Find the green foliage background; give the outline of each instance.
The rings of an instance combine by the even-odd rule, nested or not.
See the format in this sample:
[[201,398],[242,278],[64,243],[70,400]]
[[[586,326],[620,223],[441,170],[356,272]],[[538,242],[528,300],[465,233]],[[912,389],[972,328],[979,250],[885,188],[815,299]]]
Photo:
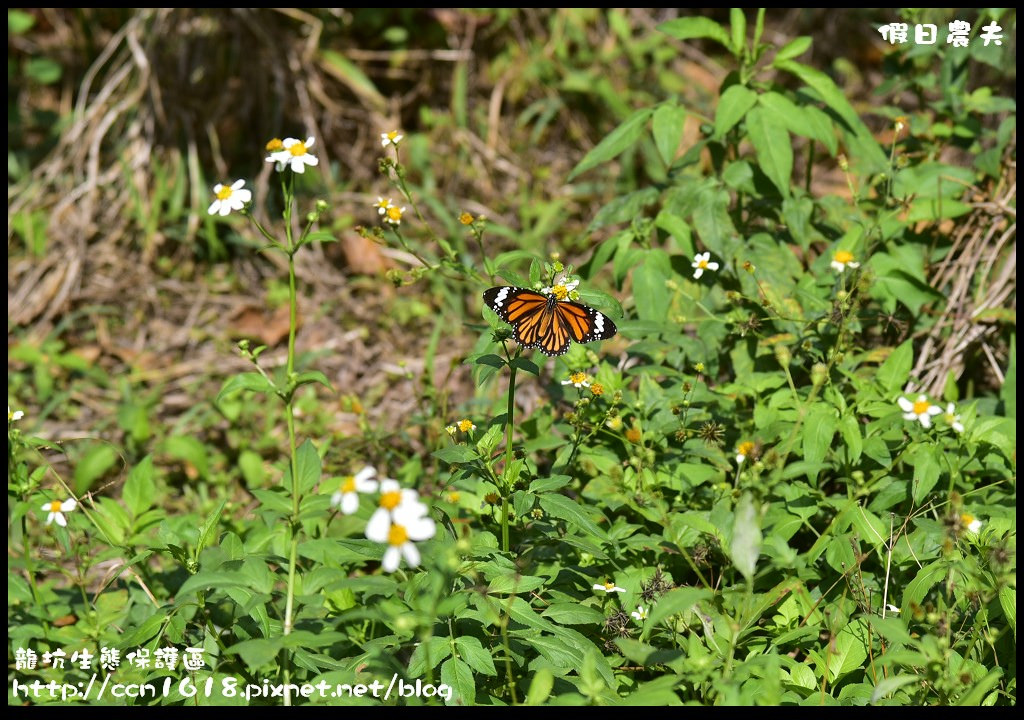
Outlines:
[[[1016,704],[1015,160],[1015,12],[973,13],[970,46],[886,46],[875,27],[895,21],[945,23],[958,18],[943,10],[849,14],[728,12],[682,17],[655,10],[56,11],[9,10],[9,402],[27,415],[9,423],[9,680],[89,683],[90,670],[15,667],[17,650],[202,647],[209,664],[192,679],[344,684],[400,677],[453,687],[452,704]],[[284,269],[240,221],[206,216],[210,178],[253,177],[254,216],[271,224],[283,209],[261,147],[272,136],[315,134],[323,165],[294,186],[303,216],[323,197],[300,274],[297,374],[286,376],[278,337],[266,382],[238,354],[211,295],[244,295],[271,313],[290,304]],[[619,336],[552,360],[495,343],[507,329],[479,300],[489,284],[550,285],[556,262],[575,265],[583,300],[615,318]],[[341,479],[368,463],[419,492],[439,527],[418,569],[381,572],[382,547],[362,537],[371,503],[347,517],[329,508]],[[929,428],[905,419],[896,399],[921,396],[961,417],[963,433],[940,414]],[[389,194],[417,203],[397,233],[375,229],[374,197]],[[119,683],[178,681],[184,672],[122,667],[109,676]],[[46,524],[42,504],[74,495],[81,502],[65,529]],[[126,704],[244,704],[244,697],[171,695]],[[276,393],[296,419],[299,436],[291,463]],[[393,165],[378,134],[398,127],[407,136]],[[721,267],[694,280],[691,261],[706,250]],[[603,392],[562,383],[574,371],[585,371]],[[982,24],[1001,24],[1004,44],[982,44]],[[296,537],[296,588],[287,590],[290,542]],[[860,267],[832,270],[837,252],[850,252]],[[465,417],[478,427],[469,433],[444,428]],[[370,696],[321,702],[378,704]],[[353,266],[366,253],[379,272]],[[294,596],[295,630],[283,624]],[[186,339],[162,345],[182,325]]]

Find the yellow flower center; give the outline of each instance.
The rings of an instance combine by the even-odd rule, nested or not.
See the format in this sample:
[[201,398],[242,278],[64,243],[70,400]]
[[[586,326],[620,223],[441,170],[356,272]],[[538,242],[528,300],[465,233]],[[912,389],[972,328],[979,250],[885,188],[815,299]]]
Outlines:
[[635,444],[640,442],[642,436],[640,430],[636,428],[631,428],[626,431],[625,435],[627,440]]
[[855,259],[852,253],[846,250],[841,250],[836,252],[834,256],[834,260],[839,263],[846,265]]
[[409,538],[407,530],[401,525],[397,524],[393,524],[390,529],[388,535],[388,543],[393,546],[400,546],[406,543]]
[[62,503],[59,501],[52,501],[50,504],[50,512],[57,512],[61,511],[61,507]]
[[402,212],[400,208],[395,207],[387,208],[387,217],[394,221],[398,221],[401,220]]
[[343,479],[339,490],[343,493],[349,493],[356,492],[356,485],[354,476],[348,476]]
[[381,199],[375,203],[376,207],[383,208],[387,209],[390,204],[390,200]]
[[265,147],[267,151],[274,152],[279,151],[283,149],[283,145],[282,141],[278,138],[274,138],[267,142]]
[[393,510],[400,504],[401,498],[401,493],[398,489],[393,491],[385,492],[381,495],[379,506],[388,510]]
[[216,194],[217,198],[222,201],[229,199],[233,193],[233,189],[228,185],[224,185]]
[[464,225],[468,225],[472,224],[473,220],[473,216],[467,212],[463,212],[459,218],[460,222]]
[[698,261],[698,268],[701,269],[707,269],[708,267],[708,260],[702,259]]
[[750,455],[753,451],[755,446],[753,442],[750,441],[746,441],[739,444],[737,448],[737,453],[746,456]]
[[615,587],[615,586],[614,582],[606,582],[604,585],[606,591],[611,592]]
[[460,499],[460,493],[456,492],[451,492],[448,496],[449,502],[453,503],[457,503]]
[[593,395],[598,396],[603,395],[604,391],[603,385],[599,383],[592,384],[590,389]]
[[973,515],[967,513],[963,513],[960,517],[961,523],[966,526],[968,526],[973,523],[975,519]]
[[459,429],[463,432],[468,432],[473,428],[473,424],[469,419],[465,419],[458,422]]
[[290,154],[295,157],[298,157],[306,154],[307,150],[306,145],[300,141],[293,144],[289,149]]
[[570,380],[573,384],[580,385],[586,381],[586,377],[585,373],[581,372],[575,372],[570,375]]
[[398,131],[392,131],[388,133],[387,132],[387,137],[390,141],[394,142],[394,141],[398,134]]
[[565,301],[568,297],[569,291],[565,284],[555,285],[552,289],[552,294],[560,301]]
[[923,415],[928,412],[931,405],[927,400],[919,400],[914,403],[912,408],[913,412],[917,415]]

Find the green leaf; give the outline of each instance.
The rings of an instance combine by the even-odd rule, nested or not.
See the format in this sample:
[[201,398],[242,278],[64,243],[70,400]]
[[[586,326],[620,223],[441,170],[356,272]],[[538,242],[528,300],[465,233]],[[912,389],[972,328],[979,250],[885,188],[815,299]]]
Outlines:
[[[818,465],[823,462],[832,444],[832,440],[837,429],[838,423],[833,408],[826,404],[819,402],[814,405],[808,413],[803,426],[803,447],[804,459],[811,465]],[[817,470],[808,470],[808,478],[813,481],[817,475]]]
[[748,111],[755,106],[758,98],[757,94],[745,86],[737,84],[729,87],[721,95],[715,113],[713,138],[720,139],[747,115]]
[[634,145],[643,134],[647,121],[652,116],[653,108],[644,108],[635,112],[607,136],[596,146],[590,150],[568,176],[567,180],[571,181],[577,176],[614,158]]
[[879,368],[875,378],[887,396],[897,393],[908,380],[913,358],[912,340],[908,340],[892,351]]
[[730,553],[733,564],[744,576],[747,581],[751,582],[754,575],[763,537],[761,529],[761,517],[750,493],[744,493],[737,504],[734,514],[734,520]]
[[778,189],[783,197],[790,196],[790,186],[793,163],[793,154],[791,141],[788,132],[773,114],[760,107],[756,107],[747,112],[746,123],[748,132],[762,170]]
[[674,104],[664,103],[654,111],[652,123],[652,131],[656,147],[663,162],[668,166],[674,161],[682,136],[687,111],[682,107]]
[[209,464],[206,446],[194,436],[176,435],[167,438],[159,447],[162,452],[171,457],[189,464],[204,478],[209,476]]
[[710,590],[694,587],[680,587],[671,590],[656,601],[650,611],[646,622],[648,626],[653,626],[674,615],[688,613],[698,603],[713,596]]
[[313,489],[319,481],[322,473],[322,461],[311,440],[306,439],[298,449],[296,455],[296,463],[298,482],[298,492],[302,495],[307,493]]
[[731,52],[736,53],[729,36],[721,25],[705,17],[699,17],[680,18],[663,23],[656,29],[680,40],[687,40],[701,38],[707,38],[718,42]]
[[868,656],[867,648],[869,641],[869,634],[866,621],[862,618],[858,618],[843,626],[837,635],[834,642],[834,651],[828,655],[828,667],[831,677],[831,681],[835,682],[846,675],[860,669]]
[[441,672],[441,682],[452,688],[451,699],[445,703],[451,705],[472,706],[475,702],[476,686],[472,671],[469,665],[455,658],[451,658],[442,665]]
[[939,451],[933,445],[916,444],[908,454],[908,459],[913,466],[914,470],[912,485],[912,495],[915,505],[919,506],[924,504],[940,478],[942,470],[939,457]]
[[944,578],[946,571],[946,565],[944,559],[924,566],[906,586],[901,599],[901,608],[903,613],[909,613],[912,605],[922,605],[925,597],[934,585]]
[[194,555],[194,558],[198,558],[203,549],[209,545],[217,536],[217,531],[219,527],[220,518],[228,500],[223,500],[219,505],[207,519],[200,532]]
[[306,384],[318,383],[329,389],[333,390],[333,387],[322,371],[306,371],[298,374],[296,378],[296,387]]
[[465,445],[453,445],[431,453],[433,456],[449,464],[469,463],[478,459],[477,453],[471,448]]
[[921,681],[919,677],[915,675],[896,675],[898,676],[887,677],[880,680],[875,687],[870,700],[871,704],[876,704],[879,700],[888,696],[900,688],[908,684]]
[[845,446],[847,451],[847,457],[850,463],[857,463],[861,456],[863,451],[863,440],[861,432],[860,424],[856,416],[852,414],[847,414],[840,418],[839,423],[839,429]]
[[776,54],[773,63],[780,62],[793,59],[801,55],[809,49],[812,43],[812,38],[809,36],[800,36],[791,41],[781,48]]
[[745,15],[742,9],[734,7],[730,9],[730,24],[731,46],[735,55],[739,56],[745,52],[746,28],[747,24]]
[[1016,638],[1016,589],[1009,586],[1004,586],[1000,589],[998,594],[1000,605],[1006,617],[1010,627]]
[[536,376],[540,376],[540,369],[538,365],[532,361],[524,357],[519,357],[512,360],[509,366]]
[[543,704],[550,696],[553,685],[553,675],[547,668],[541,667],[534,674],[529,687],[525,701],[526,705],[536,706]]
[[454,641],[460,658],[476,672],[481,674],[493,676],[497,675],[491,654],[483,647],[479,639],[473,636],[461,636]]
[[137,517],[147,510],[152,507],[155,494],[155,483],[153,478],[154,470],[151,456],[147,455],[133,468],[125,482],[122,492],[122,497],[132,514]]
[[90,445],[75,466],[73,488],[77,497],[89,490],[93,483],[109,471],[118,459],[118,454],[114,447],[106,443],[95,443]]
[[818,70],[791,60],[780,60],[776,58],[773,64],[778,69],[795,75],[818,94],[827,106],[833,110],[845,122],[844,133],[848,140],[850,157],[862,163],[864,173],[884,172],[888,165],[888,158],[865,124],[860,118],[842,91],[828,75]]
[[596,525],[578,503],[562,495],[556,494],[547,494],[539,497],[541,508],[550,516],[561,519],[566,520],[571,530],[582,530],[586,533],[601,540],[607,540],[607,533]]
[[274,392],[274,388],[268,379],[258,372],[245,372],[231,377],[225,382],[217,396],[214,402],[219,403],[227,395],[242,390],[264,393]]
[[541,615],[561,625],[597,625],[604,621],[604,614],[593,607],[576,603],[553,603]]
[[35,16],[20,10],[14,10],[8,9],[8,32],[15,35],[20,35],[25,33],[35,25]]
[[431,636],[430,638],[417,644],[409,659],[407,670],[409,676],[415,678],[422,677],[435,668],[438,664],[452,656],[451,643],[449,637],[439,636]]

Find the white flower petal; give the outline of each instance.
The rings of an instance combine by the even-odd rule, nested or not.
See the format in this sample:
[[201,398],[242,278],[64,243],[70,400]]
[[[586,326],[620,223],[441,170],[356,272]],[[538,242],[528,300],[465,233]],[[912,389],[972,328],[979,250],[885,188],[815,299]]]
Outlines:
[[222,217],[226,216],[230,213],[232,208],[228,202],[222,202],[219,211],[219,215]]
[[903,414],[903,419],[911,421],[917,420],[918,416],[914,412],[910,411],[912,412],[907,412]]
[[903,397],[897,399],[897,403],[902,410],[909,413],[913,410],[914,403]]
[[389,546],[385,552],[382,559],[382,567],[385,572],[391,573],[398,569],[401,557],[401,553],[398,547],[394,546]]
[[977,534],[980,530],[983,524],[983,522],[979,519],[974,519],[968,526],[968,530],[969,532]]
[[61,527],[67,527],[67,521],[62,512],[55,512],[57,513],[52,513],[54,521]]
[[245,184],[245,179],[239,179],[234,182],[231,186],[232,190],[236,191],[242,188]]
[[406,529],[408,535],[412,540],[419,541],[425,540],[433,537],[436,531],[436,525],[434,521],[428,517],[419,518],[407,524],[403,524]]
[[345,494],[339,490],[333,493],[330,500],[330,507],[341,507],[343,499]]
[[388,478],[383,478],[380,482],[379,490],[382,494],[401,490],[400,484],[396,480]]
[[214,215],[218,213],[221,203],[220,199],[213,201],[213,203],[209,206],[208,211],[208,215]]
[[376,542],[384,543],[388,541],[388,537],[391,526],[391,519],[389,511],[383,508],[378,508],[373,514],[366,526],[365,535],[369,540]]
[[239,189],[234,194],[240,202],[242,204],[246,203],[251,201],[252,195],[251,191],[247,189]]
[[359,504],[359,498],[357,493],[354,492],[344,493],[342,500],[341,507],[342,513],[348,515],[354,514],[358,510]]
[[305,145],[307,149],[312,147],[315,143],[315,138],[311,136],[306,139]]
[[419,551],[413,542],[406,542],[401,547],[402,554],[403,554],[409,567],[415,567],[419,566],[421,560],[421,556]]
[[717,271],[719,268],[719,264],[716,262],[708,262],[707,264],[707,268],[713,271]]
[[607,588],[602,584],[594,584],[593,589],[607,592]]
[[698,267],[695,271],[693,277],[694,279],[698,279],[703,275],[704,269],[700,267]]
[[50,525],[53,521],[55,517],[59,513],[50,512],[47,517],[45,525]]
[[927,413],[923,413],[917,417],[924,428],[931,428],[931,417]]
[[860,263],[855,261],[848,261],[850,262],[846,263],[849,267],[856,269],[860,266]]
[[837,272],[842,273],[845,268],[844,264],[837,261],[831,261],[831,268]]
[[736,457],[736,461],[738,465],[740,465],[745,461],[746,457],[744,454],[737,454]]
[[954,420],[951,426],[955,432],[960,433],[964,433],[964,426],[959,420]]
[[927,414],[934,416],[937,415],[942,414],[942,410],[939,406],[935,405],[930,405],[927,410]]
[[77,506],[77,501],[73,498],[69,498],[69,499],[61,503],[61,512],[70,512],[75,510]]
[[296,158],[291,164],[291,168],[294,173],[300,174],[304,174],[305,165],[300,158]]
[[52,502],[45,502],[41,508],[41,509],[45,511],[50,511],[52,506]]

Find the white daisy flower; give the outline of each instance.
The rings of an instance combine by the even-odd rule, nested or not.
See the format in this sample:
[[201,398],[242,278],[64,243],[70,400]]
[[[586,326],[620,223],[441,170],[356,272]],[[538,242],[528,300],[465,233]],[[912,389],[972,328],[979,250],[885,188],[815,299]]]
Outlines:
[[9,405],[8,407],[8,417],[9,423],[20,420],[24,416],[24,412],[21,410],[12,411]]
[[70,498],[62,502],[57,500],[45,503],[42,507],[42,510],[47,511],[48,515],[46,521],[46,526],[55,521],[61,527],[67,527],[67,521],[64,514],[73,511],[77,506],[77,500]]
[[339,507],[343,514],[350,515],[356,512],[359,506],[359,494],[375,492],[378,487],[378,483],[375,479],[376,471],[372,466],[366,466],[355,475],[344,478],[338,490],[332,495],[330,503],[332,507]]
[[639,623],[644,623],[642,622],[648,618],[649,611],[639,604],[636,611],[631,612],[631,616]]
[[318,158],[308,152],[316,140],[311,136],[304,142],[294,138],[287,138],[282,141],[283,149],[273,153],[265,160],[290,168],[294,173],[303,174],[306,166],[317,166]]
[[737,449],[736,461],[738,466],[743,464],[749,455],[754,451],[755,443],[750,441],[746,441],[738,444]]
[[961,420],[961,416],[955,412],[955,407],[954,403],[949,403],[943,416],[947,424],[950,425],[955,432],[961,433],[965,430]]
[[389,209],[393,207],[391,198],[385,199],[379,196],[377,200],[373,205],[378,211],[378,215],[385,215]]
[[579,280],[574,280],[566,283],[566,277],[562,276],[553,286],[541,288],[541,292],[548,295],[554,295],[558,301],[566,301],[579,285]]
[[854,255],[850,252],[846,250],[839,250],[834,254],[831,266],[836,272],[841,273],[848,267],[854,269],[859,267],[860,263],[854,261]]
[[885,607],[886,611],[892,614],[898,615],[901,609],[894,605],[890,604],[886,604]]
[[467,419],[462,419],[457,424],[459,430],[467,433],[471,431],[475,431],[477,427],[471,420]]
[[208,214],[213,215],[227,216],[230,212],[242,210],[246,203],[250,202],[252,197],[251,191],[243,188],[245,180],[240,178],[229,186],[221,183],[216,184],[213,189],[216,198],[208,209]]
[[967,531],[973,534],[977,534],[981,530],[983,523],[981,520],[968,513],[961,513],[960,518],[961,523],[966,527]]
[[420,565],[421,555],[414,542],[432,538],[436,531],[435,522],[426,515],[426,507],[417,501],[416,503],[397,506],[393,512],[386,512],[381,515],[376,513],[367,525],[365,534],[368,539],[388,545],[382,559],[382,569],[389,573],[397,570],[403,556],[409,568]]
[[904,397],[900,397],[897,402],[900,408],[904,412],[903,419],[913,421],[919,421],[924,428],[931,428],[931,418],[936,415],[942,414],[942,410],[939,406],[931,404],[928,400],[926,396],[922,394],[913,402]]
[[577,389],[590,387],[591,385],[590,379],[587,374],[581,371],[570,373],[569,379],[561,381],[561,385],[572,385]]
[[594,590],[604,591],[602,592],[609,593],[616,592],[621,593],[625,592],[625,589],[620,587],[616,586],[614,582],[607,582],[603,584],[595,584],[593,587]]
[[386,133],[381,133],[381,141],[382,147],[386,147],[389,145],[393,145],[397,147],[399,143],[403,138],[404,136],[400,134],[399,134],[397,130]]
[[705,270],[717,271],[720,268],[718,263],[710,260],[710,252],[706,252],[696,254],[691,265],[694,270],[693,278],[698,279],[702,276]]
[[401,225],[403,215],[406,209],[404,206],[400,208],[396,206],[391,205],[386,208],[384,214],[383,212],[385,222],[395,226]]

